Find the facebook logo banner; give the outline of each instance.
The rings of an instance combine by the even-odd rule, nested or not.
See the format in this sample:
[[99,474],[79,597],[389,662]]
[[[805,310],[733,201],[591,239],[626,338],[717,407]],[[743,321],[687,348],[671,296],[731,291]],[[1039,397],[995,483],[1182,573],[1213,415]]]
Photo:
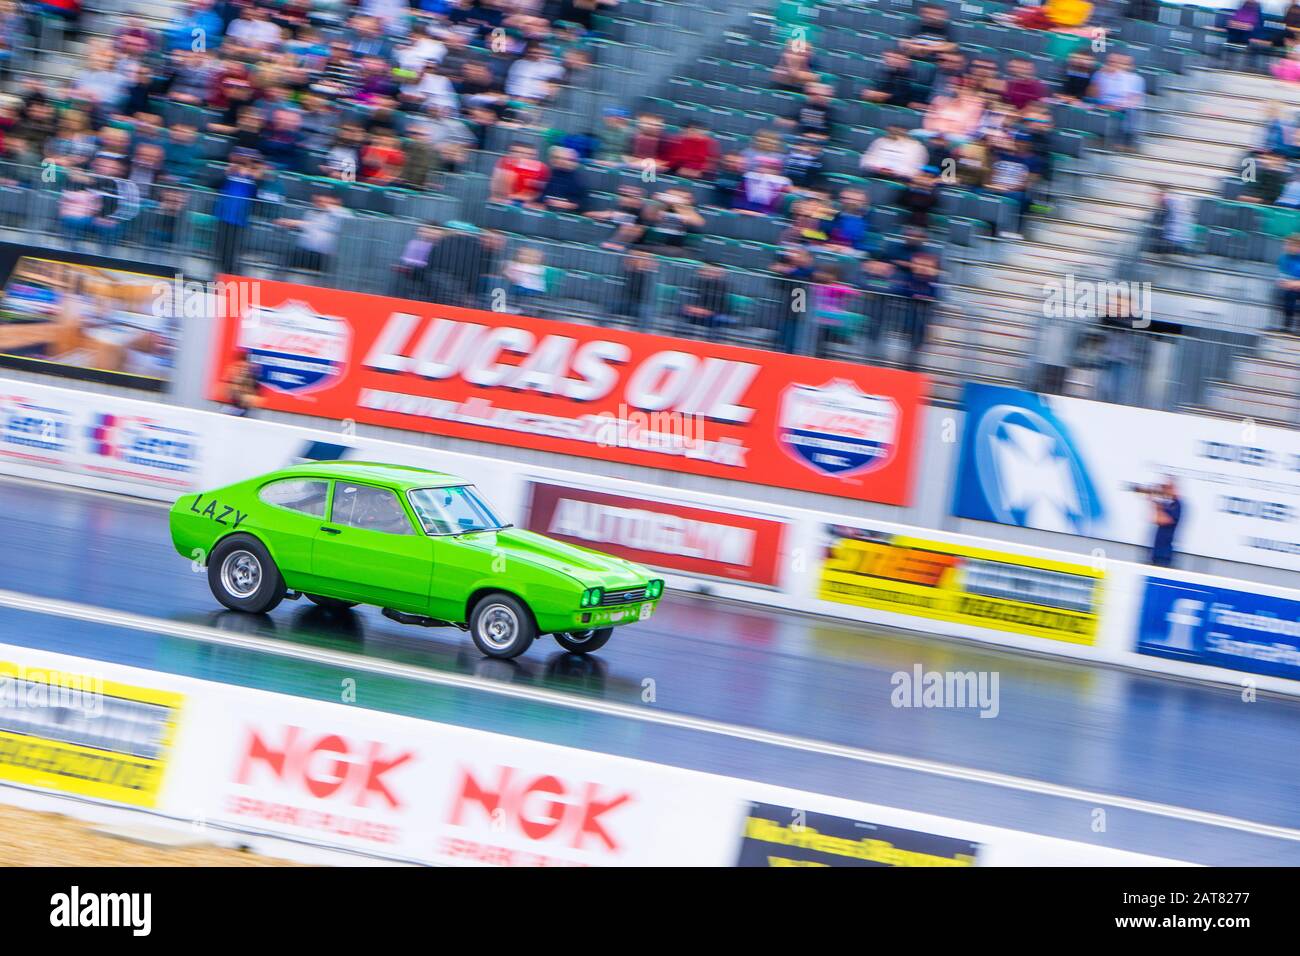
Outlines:
[[1150,576],[1146,580],[1138,633],[1139,653],[1272,676],[1300,680],[1300,601]]

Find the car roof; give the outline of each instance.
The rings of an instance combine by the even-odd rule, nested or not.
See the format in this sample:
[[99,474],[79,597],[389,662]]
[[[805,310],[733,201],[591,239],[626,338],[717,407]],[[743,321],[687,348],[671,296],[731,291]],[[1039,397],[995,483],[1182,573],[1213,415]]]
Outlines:
[[296,475],[333,478],[375,483],[397,488],[406,489],[466,484],[464,480],[449,474],[412,466],[348,460],[344,461],[304,462],[274,473],[276,477],[288,477]]

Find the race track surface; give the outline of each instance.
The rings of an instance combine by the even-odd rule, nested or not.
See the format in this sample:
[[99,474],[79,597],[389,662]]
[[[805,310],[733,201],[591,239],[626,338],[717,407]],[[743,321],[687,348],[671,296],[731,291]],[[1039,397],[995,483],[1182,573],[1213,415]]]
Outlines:
[[[595,659],[571,658],[546,638],[516,662],[485,661],[461,631],[400,626],[370,609],[339,614],[287,600],[267,618],[223,611],[209,593],[205,577],[171,549],[164,508],[149,503],[0,480],[0,590],[104,609],[104,620],[80,620],[49,610],[0,606],[0,642],[333,701],[343,678],[359,675],[335,663],[297,659],[123,624],[108,612],[129,612],[158,620],[272,638],[302,652],[341,651],[435,673],[473,675],[491,682],[490,687],[450,687],[397,675],[365,674],[357,683],[360,706],[858,799],[1191,861],[1218,864],[1300,864],[1300,701],[1266,698],[1244,704],[1238,691],[1045,659],[675,594],[665,600],[653,620],[620,631]],[[995,719],[981,718],[977,710],[894,708],[891,675],[919,664],[926,670],[990,671],[999,674],[1000,706]],[[501,685],[543,689],[600,705],[590,710],[492,692]],[[658,723],[601,710],[605,703],[641,708]],[[1098,808],[1106,810],[1105,831],[1094,831]],[[892,757],[933,762],[923,768]],[[1206,821],[1201,813],[1233,819]]]

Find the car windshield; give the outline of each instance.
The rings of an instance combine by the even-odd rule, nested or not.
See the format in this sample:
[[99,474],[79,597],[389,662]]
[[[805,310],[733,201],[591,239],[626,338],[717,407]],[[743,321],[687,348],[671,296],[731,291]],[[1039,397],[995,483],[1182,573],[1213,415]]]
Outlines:
[[409,494],[410,502],[426,533],[433,535],[442,535],[500,529],[505,526],[473,486],[463,485],[412,490]]

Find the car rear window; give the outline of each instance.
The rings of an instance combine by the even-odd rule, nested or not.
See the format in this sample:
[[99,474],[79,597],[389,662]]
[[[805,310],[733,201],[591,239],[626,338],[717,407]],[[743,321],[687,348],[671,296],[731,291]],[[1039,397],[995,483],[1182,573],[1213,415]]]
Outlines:
[[274,506],[320,518],[324,517],[329,482],[318,479],[284,479],[264,486],[259,493],[259,497],[263,502]]

